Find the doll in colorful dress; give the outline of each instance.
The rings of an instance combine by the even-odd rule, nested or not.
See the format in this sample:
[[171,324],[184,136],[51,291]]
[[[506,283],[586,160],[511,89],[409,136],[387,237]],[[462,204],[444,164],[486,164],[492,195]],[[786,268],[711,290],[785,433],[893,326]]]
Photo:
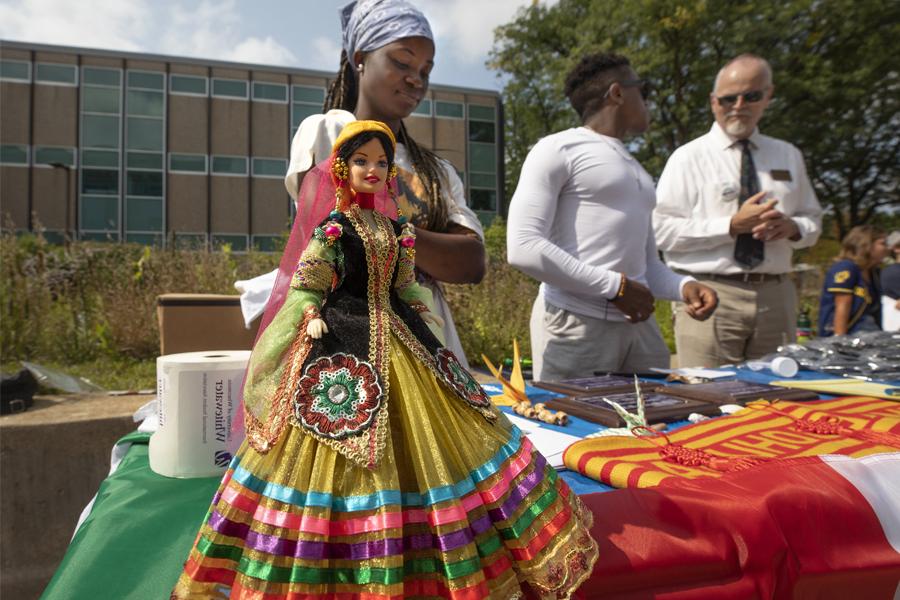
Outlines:
[[395,140],[390,128],[378,121],[354,121],[346,126],[334,144],[333,156],[306,174],[300,196],[309,208],[327,199],[334,209],[309,233],[283,304],[253,349],[243,390],[247,436],[224,476],[171,597],[176,598],[280,598],[393,600],[403,598],[568,598],[591,573],[598,547],[590,536],[591,514],[523,435],[494,407],[481,388],[434,333],[441,325],[429,308],[430,292],[416,283],[414,272],[415,234],[411,224],[393,221],[376,210],[380,194],[390,193]]

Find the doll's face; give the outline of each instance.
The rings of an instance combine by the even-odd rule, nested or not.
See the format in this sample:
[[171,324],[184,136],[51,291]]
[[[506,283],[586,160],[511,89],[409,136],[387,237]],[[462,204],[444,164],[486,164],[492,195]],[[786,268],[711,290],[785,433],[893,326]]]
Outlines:
[[349,166],[349,184],[356,192],[373,193],[381,191],[386,183],[388,171],[388,159],[380,140],[372,139],[356,150],[351,156],[348,162]]

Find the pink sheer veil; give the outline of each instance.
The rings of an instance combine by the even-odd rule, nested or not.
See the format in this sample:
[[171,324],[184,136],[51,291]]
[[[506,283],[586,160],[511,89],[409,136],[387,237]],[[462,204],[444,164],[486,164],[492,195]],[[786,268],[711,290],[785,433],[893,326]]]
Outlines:
[[[256,339],[258,340],[284,303],[290,287],[290,283],[301,255],[306,248],[314,230],[329,214],[335,207],[335,196],[336,184],[331,172],[333,155],[308,171],[304,176],[296,204],[297,211],[288,241],[282,256],[273,289],[261,318],[260,326]],[[228,446],[233,453],[244,439],[244,419],[243,382],[240,405],[232,418],[231,441]],[[375,210],[392,219],[398,219],[397,206],[386,188],[375,195]],[[388,185],[397,185],[395,180]]]

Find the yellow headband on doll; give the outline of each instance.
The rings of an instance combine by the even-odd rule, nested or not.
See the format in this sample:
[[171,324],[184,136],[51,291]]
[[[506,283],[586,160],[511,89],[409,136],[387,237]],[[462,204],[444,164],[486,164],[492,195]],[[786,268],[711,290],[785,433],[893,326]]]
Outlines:
[[390,128],[384,123],[380,121],[370,120],[357,120],[349,123],[343,128],[335,142],[332,149],[332,153],[336,152],[343,144],[357,135],[366,131],[376,131],[381,132],[387,135],[391,142],[392,146],[396,147],[396,140],[394,135]]

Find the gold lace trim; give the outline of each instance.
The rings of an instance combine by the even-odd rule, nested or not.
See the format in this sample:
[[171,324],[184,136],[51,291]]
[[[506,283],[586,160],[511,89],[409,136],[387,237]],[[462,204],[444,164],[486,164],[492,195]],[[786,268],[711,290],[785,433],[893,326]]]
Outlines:
[[306,289],[325,292],[331,290],[335,275],[335,269],[332,262],[321,258],[308,250],[306,250],[298,262],[297,267],[291,281],[291,287],[297,289]]
[[298,327],[297,334],[288,351],[288,364],[284,370],[278,387],[274,393],[268,416],[265,422],[261,421],[244,406],[246,438],[249,444],[259,453],[266,453],[276,444],[282,433],[286,424],[292,420],[291,400],[300,376],[300,371],[311,349],[311,341],[306,332],[309,322],[319,316],[318,311],[307,309]]
[[[545,598],[550,598],[568,600],[571,596],[590,576],[599,553],[597,544],[590,535],[589,531],[593,521],[593,516],[580,499],[570,490],[568,501],[573,513],[572,526],[569,530],[569,535],[557,535],[552,547],[545,548],[544,552],[548,558],[544,564],[528,570],[539,574],[527,578],[529,583]],[[564,546],[572,545],[561,558],[557,556]]]

